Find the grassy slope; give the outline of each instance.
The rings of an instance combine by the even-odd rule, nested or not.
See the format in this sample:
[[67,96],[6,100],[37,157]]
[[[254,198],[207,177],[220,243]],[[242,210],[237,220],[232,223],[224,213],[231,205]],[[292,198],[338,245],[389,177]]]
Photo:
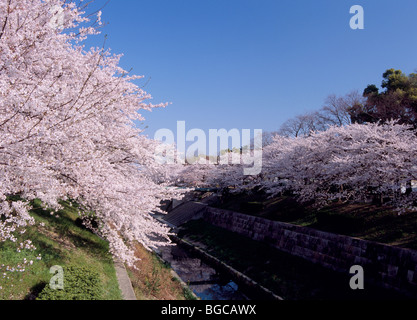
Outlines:
[[[77,209],[67,202],[63,202],[64,208],[61,212],[53,215],[48,211],[42,209],[39,202],[35,200],[35,206],[31,213],[37,222],[35,226],[29,227],[26,232],[19,240],[31,239],[38,250],[30,252],[17,253],[15,247],[9,241],[0,245],[0,260],[3,265],[15,265],[21,262],[25,257],[29,260],[33,260],[34,264],[21,274],[14,273],[10,274],[10,279],[0,279],[3,288],[0,292],[0,299],[14,300],[33,299],[51,278],[49,271],[50,267],[57,265],[61,266],[70,265],[85,266],[98,272],[101,276],[104,292],[103,299],[108,300],[122,299],[117,280],[112,258],[108,251],[108,243],[84,228],[76,220],[78,216]],[[35,259],[41,253],[42,260]]]
[[[50,268],[55,265],[63,266],[68,265],[84,266],[94,270],[100,274],[104,292],[103,300],[121,300],[122,298],[115,271],[112,257],[109,251],[108,242],[99,237],[83,227],[77,220],[78,216],[77,209],[66,202],[62,202],[65,208],[57,214],[53,215],[48,211],[43,210],[40,206],[40,202],[35,202],[35,206],[31,213],[37,222],[35,226],[29,227],[24,235],[19,236],[19,242],[30,238],[37,249],[33,252],[29,251],[16,252],[16,245],[9,242],[0,243],[0,296],[0,300],[11,300],[34,299],[37,295],[50,280],[52,276],[49,272]],[[144,260],[138,264],[141,272],[131,272],[133,284],[138,283],[146,284],[135,288],[138,299],[150,299],[154,298],[171,299],[184,299],[183,290],[179,283],[167,276],[169,270],[160,266],[156,260],[152,259],[152,253],[148,252],[138,245],[137,250],[138,256]],[[1,268],[1,264],[14,266],[22,262],[24,258],[34,261],[33,265],[26,268],[24,273],[7,273],[8,279],[2,277],[5,267]],[[40,261],[36,259],[39,254],[43,257]],[[151,272],[142,272],[150,267]]]
[[132,268],[128,268],[128,273],[132,283],[136,296],[138,300],[195,300],[188,288],[183,288],[178,279],[171,274],[171,268],[157,257],[155,253],[147,251],[143,246],[137,245],[135,249],[136,258],[137,257],[141,259],[136,264],[136,269]]

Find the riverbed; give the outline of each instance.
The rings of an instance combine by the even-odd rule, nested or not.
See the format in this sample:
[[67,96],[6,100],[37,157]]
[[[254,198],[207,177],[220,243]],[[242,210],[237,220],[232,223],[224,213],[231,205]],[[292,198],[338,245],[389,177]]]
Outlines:
[[199,258],[194,256],[187,250],[178,245],[174,245],[172,246],[168,246],[160,247],[158,251],[163,260],[169,263],[171,267],[178,275],[189,287],[194,293],[198,297],[202,300],[249,300],[249,298],[229,276],[213,268],[204,262]]

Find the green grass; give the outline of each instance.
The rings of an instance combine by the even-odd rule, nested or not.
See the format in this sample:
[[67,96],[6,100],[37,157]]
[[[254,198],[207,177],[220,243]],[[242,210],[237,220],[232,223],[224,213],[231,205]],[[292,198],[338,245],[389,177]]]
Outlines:
[[[50,280],[53,275],[48,272],[53,265],[66,266],[73,265],[81,267],[86,267],[98,273],[100,277],[103,294],[103,300],[118,300],[122,299],[121,293],[118,284],[111,254],[109,252],[109,246],[107,242],[83,227],[78,221],[78,215],[76,206],[71,206],[69,202],[62,202],[64,209],[52,216],[50,211],[42,209],[40,201],[34,201],[34,209],[30,212],[36,222],[35,226],[28,227],[25,235],[19,235],[18,242],[30,239],[38,250],[16,252],[16,245],[8,241],[0,244],[0,264],[13,266],[22,262],[24,258],[35,262],[22,273],[7,273],[9,279],[0,277],[0,300],[13,300],[34,299]],[[42,260],[36,259],[40,253]],[[0,274],[3,275],[3,267]]]
[[203,245],[206,251],[232,267],[248,276],[285,299],[292,300],[316,300],[349,299],[355,300],[368,299],[388,299],[404,298],[395,293],[366,284],[366,290],[352,291],[349,285],[350,275],[343,275],[328,270],[302,259],[282,252],[266,244],[258,242],[229,231],[211,225],[201,220],[187,222],[180,230],[179,236]]

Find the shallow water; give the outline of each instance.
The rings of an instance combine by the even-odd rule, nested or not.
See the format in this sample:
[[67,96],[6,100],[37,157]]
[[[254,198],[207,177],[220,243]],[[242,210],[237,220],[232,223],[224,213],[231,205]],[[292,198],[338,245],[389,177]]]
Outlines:
[[159,252],[164,260],[170,263],[171,267],[198,297],[203,300],[248,300],[248,297],[244,293],[239,290],[239,286],[231,280],[229,276],[221,273],[205,263],[199,258],[192,256],[188,251],[177,245],[173,246],[168,246],[159,248]]

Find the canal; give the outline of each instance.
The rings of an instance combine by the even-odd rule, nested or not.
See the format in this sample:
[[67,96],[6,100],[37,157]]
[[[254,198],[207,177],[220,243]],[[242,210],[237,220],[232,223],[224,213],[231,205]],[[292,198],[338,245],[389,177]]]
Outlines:
[[247,294],[245,294],[233,280],[227,274],[220,272],[201,260],[200,258],[196,257],[185,248],[180,245],[176,245],[172,246],[159,247],[158,253],[162,258],[165,261],[169,263],[171,267],[178,275],[189,287],[194,293],[198,297],[202,300],[250,300]]

